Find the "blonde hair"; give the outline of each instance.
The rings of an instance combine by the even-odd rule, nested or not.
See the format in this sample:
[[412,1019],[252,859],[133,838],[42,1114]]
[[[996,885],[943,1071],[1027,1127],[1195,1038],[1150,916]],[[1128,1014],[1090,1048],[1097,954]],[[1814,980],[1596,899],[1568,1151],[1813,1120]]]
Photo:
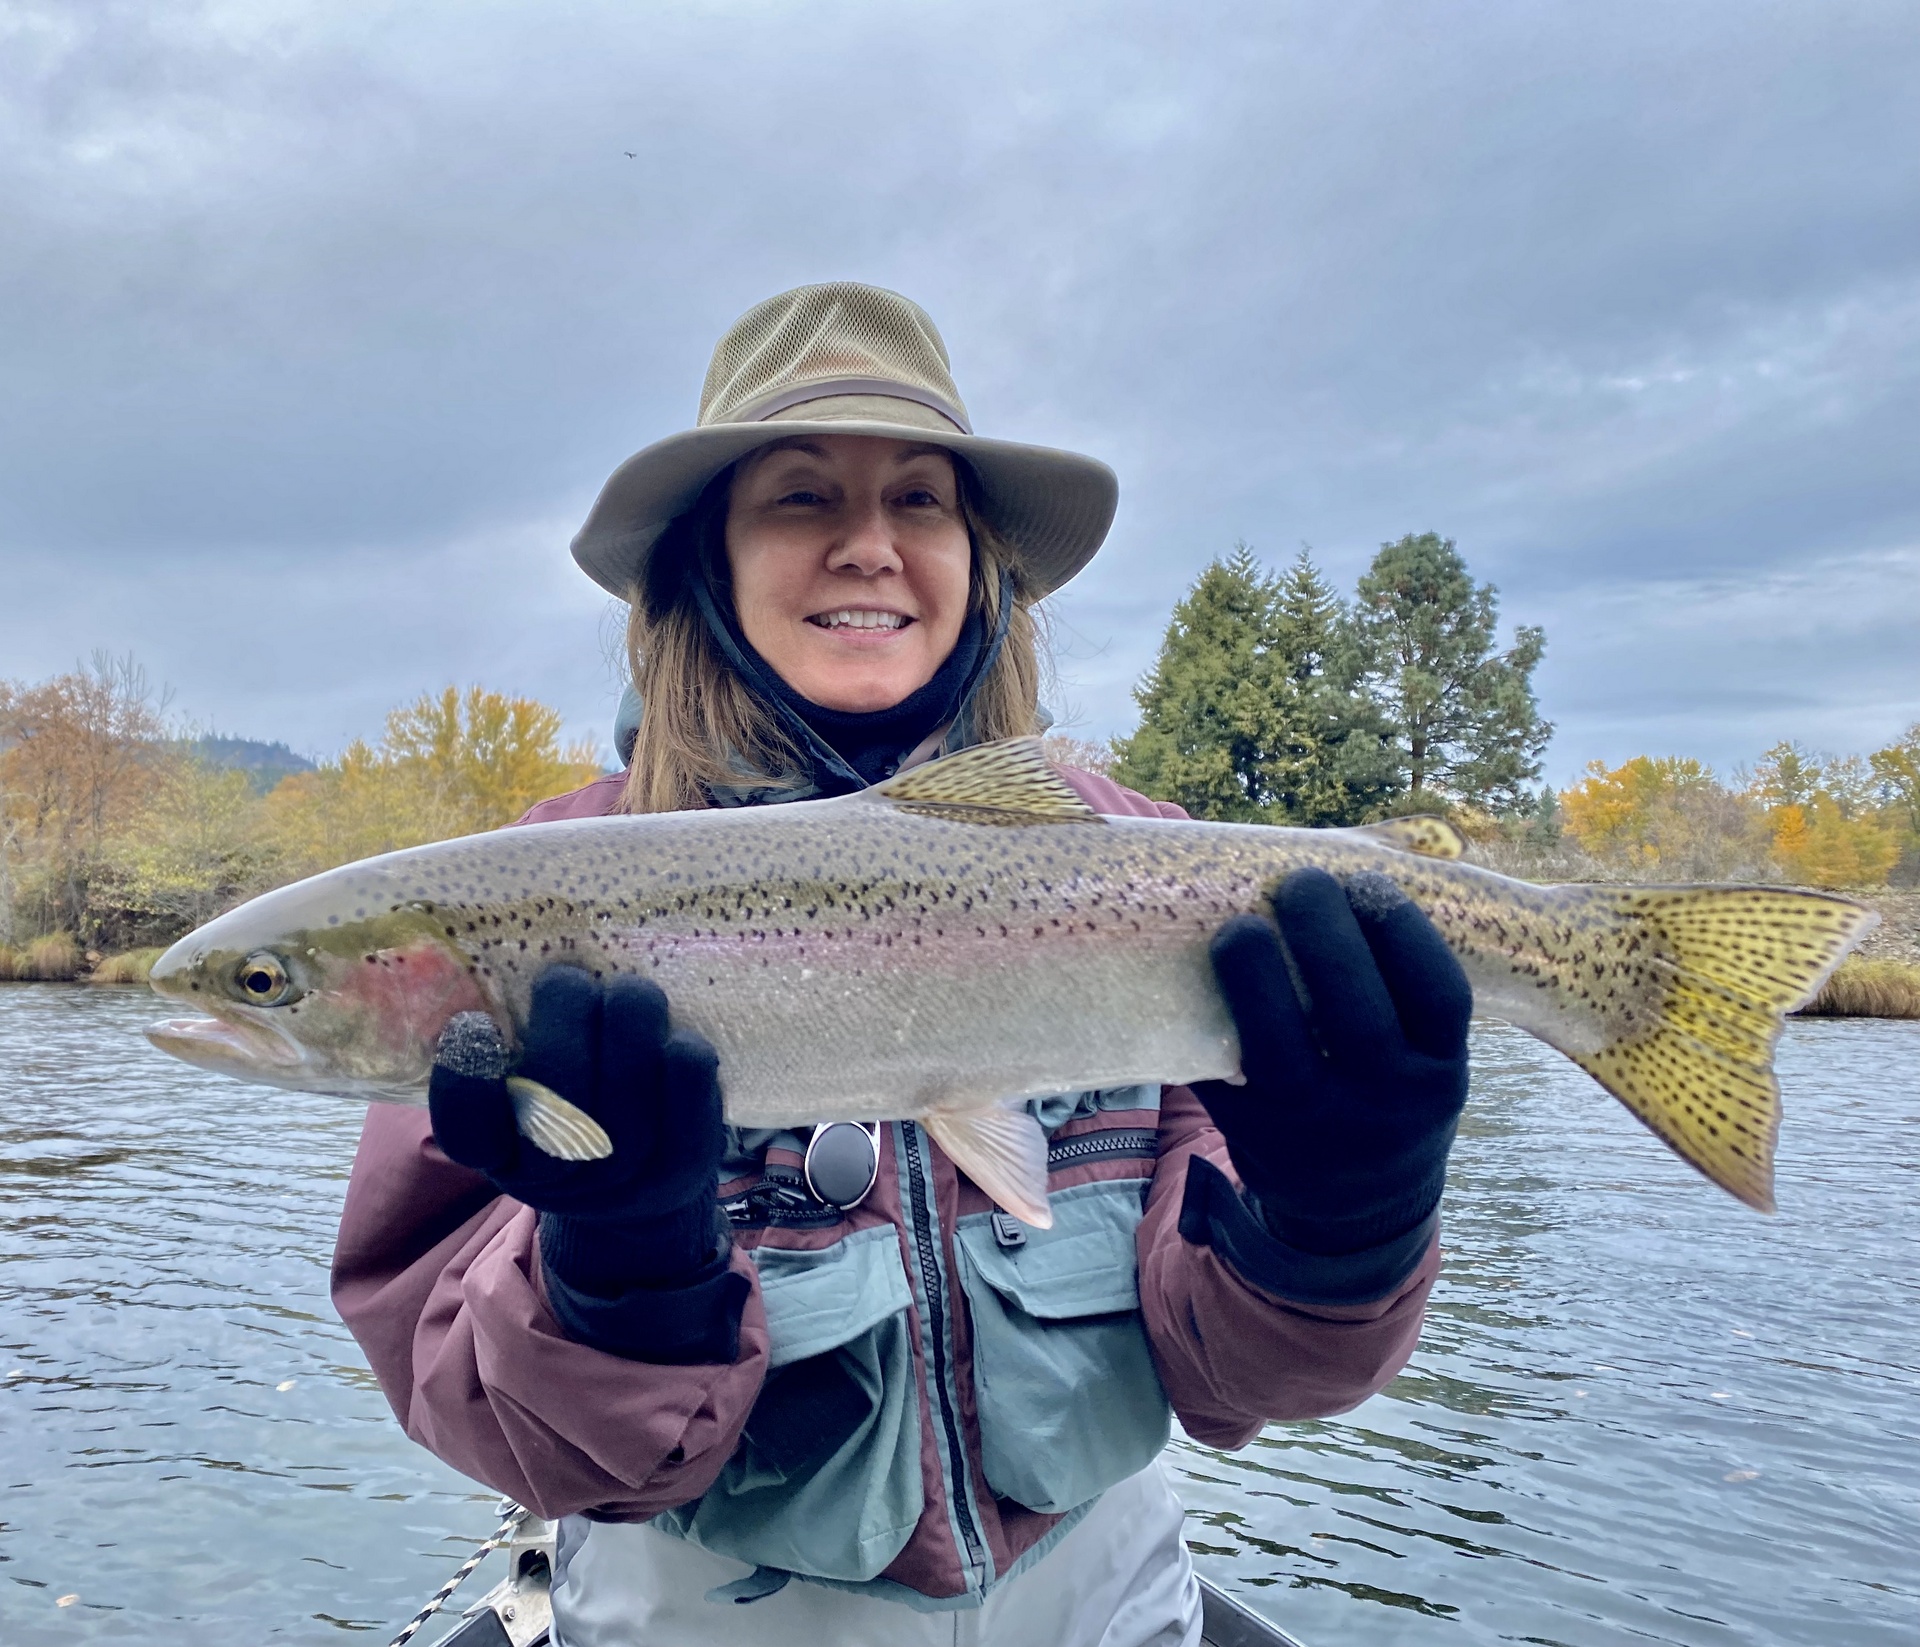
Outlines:
[[[731,599],[724,530],[733,472],[730,468],[710,483],[695,505],[664,531],[648,558],[642,583],[629,593],[628,664],[643,709],[620,810],[637,813],[709,808],[710,788],[741,783],[744,770],[770,785],[801,787],[807,764],[779,718],[727,662],[696,600],[693,580],[704,576],[721,600]],[[970,698],[967,713],[975,742],[1034,734],[1042,669],[1043,617],[1023,590],[1014,550],[984,521],[972,472],[956,456],[960,509],[974,549],[970,610],[983,617],[989,636],[998,620],[1003,582],[1012,583],[1009,626],[998,655]]]

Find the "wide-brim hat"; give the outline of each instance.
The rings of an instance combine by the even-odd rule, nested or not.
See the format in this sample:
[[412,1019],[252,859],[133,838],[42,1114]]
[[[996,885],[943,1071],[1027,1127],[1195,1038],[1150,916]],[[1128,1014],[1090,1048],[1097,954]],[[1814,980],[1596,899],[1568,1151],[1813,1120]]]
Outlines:
[[978,481],[977,500],[988,523],[1013,551],[1024,588],[1033,599],[1057,589],[1086,565],[1108,533],[1117,502],[1117,478],[1104,463],[1077,453],[977,436],[952,378],[947,351],[932,321],[919,307],[893,292],[849,281],[801,287],[760,303],[735,322],[718,344],[705,380],[696,427],[654,443],[622,463],[605,484],[571,547],[576,561],[599,585],[624,599],[642,582],[648,556],[667,525],[693,505],[710,482],[732,463],[770,441],[808,434],[868,435],[936,444],[964,459]]

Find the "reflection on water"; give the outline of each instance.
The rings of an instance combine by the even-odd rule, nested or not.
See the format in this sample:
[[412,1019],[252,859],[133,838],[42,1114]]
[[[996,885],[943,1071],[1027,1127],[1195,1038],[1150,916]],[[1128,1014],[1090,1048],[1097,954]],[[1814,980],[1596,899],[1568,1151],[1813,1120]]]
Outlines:
[[1176,1444],[1200,1566],[1315,1647],[1497,1642],[1832,1646],[1920,1642],[1920,1046],[1920,1024],[1827,1022],[1790,1025],[1778,1060],[1787,1097],[1778,1217],[1759,1218],[1696,1179],[1577,1071],[1517,1031],[1490,1025],[1476,1031],[1476,1082],[1448,1195],[1446,1267],[1415,1362],[1384,1395],[1339,1422],[1277,1426],[1237,1456]]
[[[1447,1643],[1893,1644],[1920,1641],[1920,1024],[1796,1024],[1781,1051],[1789,1098],[1779,1218],[1762,1220],[1695,1179],[1574,1070],[1513,1031],[1485,1028],[1448,1211],[1446,1271],[1417,1360],[1388,1393],[1340,1422],[1278,1426],[1237,1456],[1175,1446],[1201,1566],[1314,1647]],[[317,1642],[394,1629],[493,1525],[492,1498],[405,1441],[326,1298],[326,1261],[360,1115],[352,1104],[238,1087],[160,1057],[136,1033],[156,1010],[145,992],[8,985],[0,1002],[0,1641],[11,1647],[78,1641]]]
[[0,1641],[11,1647],[84,1641],[226,1644],[337,1640],[342,1631],[391,1633],[491,1528],[493,1497],[406,1442],[326,1296],[327,1262],[361,1112],[339,1100],[273,1093],[208,1077],[151,1050],[137,1032],[159,1005],[146,991],[0,986],[0,1516]]

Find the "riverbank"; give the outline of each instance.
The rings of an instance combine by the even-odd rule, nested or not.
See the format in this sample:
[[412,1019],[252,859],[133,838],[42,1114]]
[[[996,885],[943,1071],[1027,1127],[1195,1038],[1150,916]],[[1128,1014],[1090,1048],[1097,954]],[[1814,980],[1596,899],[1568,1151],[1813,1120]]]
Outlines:
[[157,946],[111,955],[82,950],[67,934],[51,934],[18,947],[0,946],[0,982],[130,985],[145,984],[152,965],[164,951]]

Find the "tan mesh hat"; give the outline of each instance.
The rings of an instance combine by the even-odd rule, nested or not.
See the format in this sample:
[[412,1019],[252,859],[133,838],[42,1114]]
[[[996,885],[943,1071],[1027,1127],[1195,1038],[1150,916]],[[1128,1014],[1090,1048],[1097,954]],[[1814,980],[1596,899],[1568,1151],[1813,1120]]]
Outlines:
[[893,292],[847,281],[797,288],[757,305],[736,321],[717,346],[704,383],[696,427],[651,445],[624,462],[607,481],[571,548],[578,563],[601,586],[624,599],[639,582],[649,553],[662,532],[725,467],[760,445],[798,434],[862,434],[935,443],[965,458],[979,479],[983,508],[991,524],[1017,552],[1026,583],[1036,597],[1062,586],[1090,560],[1108,532],[1117,501],[1117,480],[1107,465],[1075,453],[976,437],[951,376],[945,345],[926,313]]

